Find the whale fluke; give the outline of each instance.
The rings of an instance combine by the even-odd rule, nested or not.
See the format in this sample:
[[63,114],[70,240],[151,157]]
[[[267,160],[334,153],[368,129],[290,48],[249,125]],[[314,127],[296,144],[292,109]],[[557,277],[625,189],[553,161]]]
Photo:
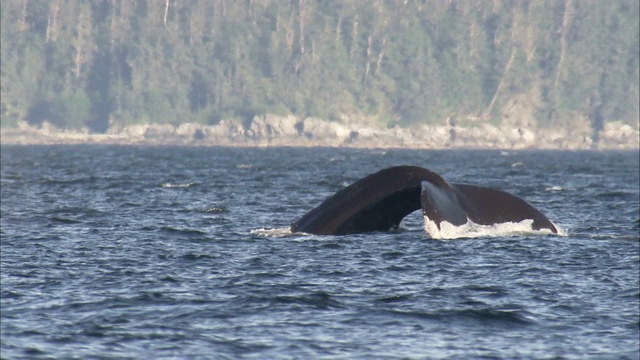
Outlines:
[[377,231],[385,231],[398,226],[401,220],[412,212],[421,208],[420,194],[422,181],[430,181],[434,183],[446,183],[440,176],[426,169],[413,166],[398,166],[382,170],[357,181],[328,198],[317,207],[313,209],[291,225],[292,231],[321,235],[341,235]]
[[464,224],[470,221],[480,225],[485,225],[526,220],[532,220],[533,230],[548,229],[554,233],[558,232],[555,226],[539,211],[519,197],[499,190],[464,184],[449,184],[439,175],[427,169],[414,166],[397,166],[382,170],[361,179],[339,191],[303,216],[291,225],[292,232],[301,232],[319,235],[341,235],[379,231],[386,231],[398,227],[404,217],[421,208],[426,221],[434,222],[438,228],[445,221],[456,226]]
[[452,187],[456,193],[458,201],[467,214],[468,219],[479,225],[491,225],[499,223],[514,222],[519,222],[525,220],[533,220],[532,225],[533,230],[549,229],[554,233],[559,233],[554,224],[543,214],[530,204],[521,198],[506,192],[496,189],[465,184],[453,184]]

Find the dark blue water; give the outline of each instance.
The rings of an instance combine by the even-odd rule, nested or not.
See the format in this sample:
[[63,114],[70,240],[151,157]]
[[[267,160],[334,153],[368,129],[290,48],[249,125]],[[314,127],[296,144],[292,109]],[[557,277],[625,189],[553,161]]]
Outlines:
[[[637,359],[639,355],[640,298],[639,281],[639,161],[637,152],[538,152],[299,149],[73,146],[3,146],[1,152],[1,358],[251,358],[255,359],[362,358],[391,359],[412,358]],[[426,238],[418,215],[409,216],[400,232],[334,237],[287,234],[287,225],[341,188],[372,172],[400,163],[427,167],[452,181],[500,188],[527,199],[569,234],[565,237],[534,234],[439,241]]]

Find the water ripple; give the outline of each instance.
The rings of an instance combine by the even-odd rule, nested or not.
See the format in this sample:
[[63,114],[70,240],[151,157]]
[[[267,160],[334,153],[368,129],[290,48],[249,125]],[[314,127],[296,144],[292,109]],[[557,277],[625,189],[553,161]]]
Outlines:
[[[3,358],[335,358],[569,358],[638,358],[640,317],[638,207],[638,155],[634,152],[558,152],[512,151],[502,157],[499,151],[428,151],[348,149],[276,149],[78,146],[2,147],[0,254],[0,347]],[[440,241],[426,239],[419,212],[406,219],[399,231],[334,237],[291,234],[289,224],[335,191],[376,170],[401,163],[429,167],[451,180],[505,189],[527,199],[568,230],[567,237],[523,235]]]

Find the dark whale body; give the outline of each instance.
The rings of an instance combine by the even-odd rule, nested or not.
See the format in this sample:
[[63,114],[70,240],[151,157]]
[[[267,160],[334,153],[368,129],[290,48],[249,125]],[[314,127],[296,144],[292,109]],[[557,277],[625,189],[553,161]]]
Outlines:
[[414,166],[398,166],[382,170],[357,181],[328,198],[291,225],[292,232],[301,232],[320,235],[340,235],[380,231],[387,231],[398,226],[404,217],[421,208],[426,221],[430,220],[440,228],[440,224],[445,221],[455,225],[463,225],[469,220],[480,225],[489,225],[508,222],[519,222],[525,220],[533,220],[532,226],[533,230],[548,229],[555,233],[559,232],[555,226],[539,211],[522,199],[509,193],[494,189],[464,184],[450,184],[437,174],[427,169]]

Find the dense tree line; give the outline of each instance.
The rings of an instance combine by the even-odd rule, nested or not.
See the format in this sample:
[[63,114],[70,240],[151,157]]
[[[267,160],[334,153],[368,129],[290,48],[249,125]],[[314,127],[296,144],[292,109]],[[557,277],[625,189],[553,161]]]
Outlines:
[[391,0],[385,1],[331,0],[1,0],[2,126],[12,126],[24,118],[33,124],[48,121],[62,128],[87,128],[100,133],[112,125],[195,122],[212,125],[225,118],[247,119],[266,113],[313,116],[335,121],[342,115],[372,116],[383,126],[441,123],[447,119],[474,119],[500,123],[506,110],[519,106],[536,120],[529,126],[565,125],[581,116],[588,119],[596,131],[607,121],[621,121],[636,126],[639,115],[639,2],[635,0],[529,0],[460,1]]

